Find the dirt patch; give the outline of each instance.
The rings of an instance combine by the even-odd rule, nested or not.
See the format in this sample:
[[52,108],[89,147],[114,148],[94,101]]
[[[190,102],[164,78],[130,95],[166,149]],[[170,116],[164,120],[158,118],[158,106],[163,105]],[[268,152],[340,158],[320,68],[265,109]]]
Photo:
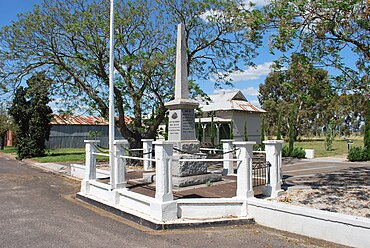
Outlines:
[[281,202],[328,211],[370,218],[370,167],[366,166],[362,167],[355,167],[331,173],[321,173],[311,177],[297,178],[289,183],[296,185],[296,187],[288,187],[288,189],[285,193],[274,200],[275,201]]

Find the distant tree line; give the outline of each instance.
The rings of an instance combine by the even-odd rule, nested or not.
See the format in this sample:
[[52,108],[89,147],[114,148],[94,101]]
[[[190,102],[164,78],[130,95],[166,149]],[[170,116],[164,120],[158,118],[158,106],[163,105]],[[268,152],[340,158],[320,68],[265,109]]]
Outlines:
[[[367,101],[366,95],[356,92],[338,91],[333,80],[328,77],[328,72],[323,69],[315,68],[308,58],[301,54],[293,54],[288,68],[272,71],[267,77],[264,83],[260,85],[260,91],[259,100],[261,105],[267,112],[265,115],[265,132],[268,137],[275,137],[279,134],[285,137],[289,137],[289,128],[293,123],[295,132],[294,133],[295,138],[302,136],[319,136],[326,132],[330,121],[332,121],[333,129],[342,136],[349,136],[351,133],[363,131],[364,127],[366,105]],[[295,108],[295,120],[289,121],[290,112]],[[280,128],[278,123],[282,123]]]

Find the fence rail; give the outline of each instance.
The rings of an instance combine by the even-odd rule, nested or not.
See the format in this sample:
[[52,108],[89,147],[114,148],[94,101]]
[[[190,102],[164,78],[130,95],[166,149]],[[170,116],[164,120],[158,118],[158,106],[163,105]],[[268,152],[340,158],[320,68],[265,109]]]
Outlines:
[[96,155],[97,155],[109,157],[109,154],[105,153],[98,153],[94,152],[91,154]]
[[150,161],[154,162],[156,161],[155,159],[145,158],[140,157],[126,156],[120,156],[120,158],[130,159],[135,160],[146,161]]
[[234,161],[238,162],[243,160],[241,159],[179,159],[179,162],[217,162],[230,161]]

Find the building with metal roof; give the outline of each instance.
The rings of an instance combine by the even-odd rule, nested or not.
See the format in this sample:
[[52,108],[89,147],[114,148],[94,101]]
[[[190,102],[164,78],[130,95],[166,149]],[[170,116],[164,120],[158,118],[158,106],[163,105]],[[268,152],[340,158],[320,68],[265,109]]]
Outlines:
[[196,123],[201,123],[202,127],[202,141],[206,143],[210,141],[210,124],[212,121],[212,113],[213,115],[213,119],[216,129],[216,138],[215,142],[217,145],[220,139],[230,139],[230,128],[233,128],[233,139],[238,140],[244,140],[244,125],[247,125],[248,140],[260,143],[260,138],[261,114],[266,112],[266,111],[250,103],[239,89],[238,91],[224,92],[217,94],[209,95],[209,100],[204,99],[200,100],[200,108],[201,112],[197,114],[202,118],[196,118]]
[[[101,140],[101,146],[108,146],[108,121],[102,117],[92,116],[83,116],[61,115],[53,114],[53,118],[51,122],[52,126],[49,139],[46,143],[47,148],[81,148],[85,146],[84,140],[95,139]],[[118,139],[123,139],[122,135],[119,132],[117,128],[115,131],[115,137]],[[130,117],[125,117],[125,122],[129,123],[132,121]]]

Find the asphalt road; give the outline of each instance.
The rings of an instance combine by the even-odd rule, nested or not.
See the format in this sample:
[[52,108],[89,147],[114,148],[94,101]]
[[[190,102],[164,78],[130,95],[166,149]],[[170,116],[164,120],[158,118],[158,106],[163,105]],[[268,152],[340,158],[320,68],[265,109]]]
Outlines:
[[157,247],[336,247],[334,244],[308,238],[255,225],[235,226],[200,229],[192,229],[169,231],[154,231],[125,220],[86,204],[75,199],[74,196],[79,187],[79,182],[40,170],[22,162],[3,157],[0,152],[0,247],[4,248],[9,247],[69,247],[111,247],[148,247],[152,248]]
[[288,185],[294,186],[297,185],[319,185],[323,183],[326,184],[336,184],[345,182],[347,186],[351,185],[353,186],[357,185],[362,186],[370,186],[369,176],[370,162],[350,162],[343,159],[332,158],[312,159],[305,159],[299,160],[286,158],[283,163],[283,177]]

